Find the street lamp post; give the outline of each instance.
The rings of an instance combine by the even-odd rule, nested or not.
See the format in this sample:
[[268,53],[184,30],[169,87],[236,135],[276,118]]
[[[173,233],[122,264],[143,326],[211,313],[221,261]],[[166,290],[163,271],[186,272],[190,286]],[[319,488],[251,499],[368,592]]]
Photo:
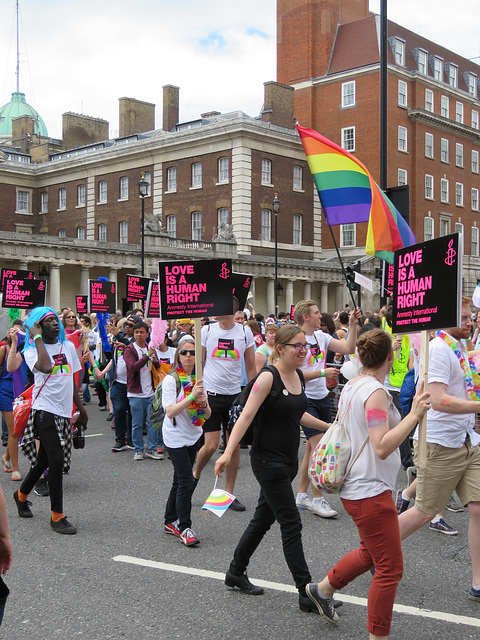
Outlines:
[[275,192],[275,197],[271,204],[274,215],[275,246],[275,253],[274,257],[275,273],[274,284],[275,292],[274,296],[275,302],[275,316],[278,317],[278,232],[277,217],[280,210],[281,203],[278,198],[278,194]]
[[149,182],[145,178],[145,174],[146,173],[142,172],[140,181],[137,182],[138,189],[142,204],[141,219],[141,272],[142,278],[145,274],[145,231],[144,227],[145,217],[145,211],[144,200],[148,193]]

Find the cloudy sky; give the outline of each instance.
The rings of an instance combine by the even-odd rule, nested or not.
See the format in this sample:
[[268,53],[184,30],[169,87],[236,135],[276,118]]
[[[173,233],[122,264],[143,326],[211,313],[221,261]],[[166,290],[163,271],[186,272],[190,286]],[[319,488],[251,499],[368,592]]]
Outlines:
[[[276,0],[176,0],[145,0],[134,2],[130,0],[20,0],[20,89],[44,119],[51,137],[61,137],[61,114],[70,111],[103,118],[110,122],[110,136],[118,134],[118,97],[126,96],[156,103],[156,126],[161,127],[162,85],[173,84],[180,87],[180,121],[197,118],[200,113],[214,109],[224,112],[239,109],[253,116],[259,114],[263,99],[263,82],[276,79],[275,37],[276,29]],[[469,58],[480,56],[480,33],[478,29],[478,0],[461,0],[457,14],[451,10],[451,0],[390,0],[388,4],[389,18]],[[15,0],[0,0],[2,23],[0,42],[0,105],[8,102],[16,84],[15,74],[16,58]],[[370,0],[370,9],[379,12],[380,0]]]

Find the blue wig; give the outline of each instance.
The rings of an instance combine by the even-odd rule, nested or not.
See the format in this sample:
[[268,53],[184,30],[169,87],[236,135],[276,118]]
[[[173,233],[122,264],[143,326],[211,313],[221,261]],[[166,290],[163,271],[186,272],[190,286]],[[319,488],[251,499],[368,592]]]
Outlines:
[[[24,324],[25,325],[32,329],[35,322],[41,322],[46,315],[54,314],[58,320],[60,331],[57,339],[60,343],[64,343],[67,340],[62,322],[61,322],[57,313],[52,308],[41,306],[33,308],[27,318],[25,319]],[[34,341],[27,334],[22,352],[23,352],[30,347],[35,346]]]

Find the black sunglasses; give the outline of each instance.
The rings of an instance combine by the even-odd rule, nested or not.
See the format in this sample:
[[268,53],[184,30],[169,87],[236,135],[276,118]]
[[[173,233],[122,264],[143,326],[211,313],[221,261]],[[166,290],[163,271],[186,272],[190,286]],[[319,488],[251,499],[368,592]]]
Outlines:
[[179,353],[181,356],[192,355],[190,356],[195,356],[195,350],[182,349]]

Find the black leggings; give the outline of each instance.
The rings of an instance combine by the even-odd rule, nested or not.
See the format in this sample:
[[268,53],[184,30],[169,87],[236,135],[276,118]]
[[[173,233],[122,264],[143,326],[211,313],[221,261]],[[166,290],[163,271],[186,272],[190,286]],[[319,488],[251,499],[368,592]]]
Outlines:
[[48,479],[51,507],[52,512],[63,513],[63,475],[64,453],[54,421],[55,415],[45,411],[37,411],[35,415],[35,428],[40,442],[40,446],[38,451],[36,464],[32,466],[26,477],[23,481],[20,488],[21,493],[28,494],[32,491],[36,483],[47,468],[49,469],[48,474]]

